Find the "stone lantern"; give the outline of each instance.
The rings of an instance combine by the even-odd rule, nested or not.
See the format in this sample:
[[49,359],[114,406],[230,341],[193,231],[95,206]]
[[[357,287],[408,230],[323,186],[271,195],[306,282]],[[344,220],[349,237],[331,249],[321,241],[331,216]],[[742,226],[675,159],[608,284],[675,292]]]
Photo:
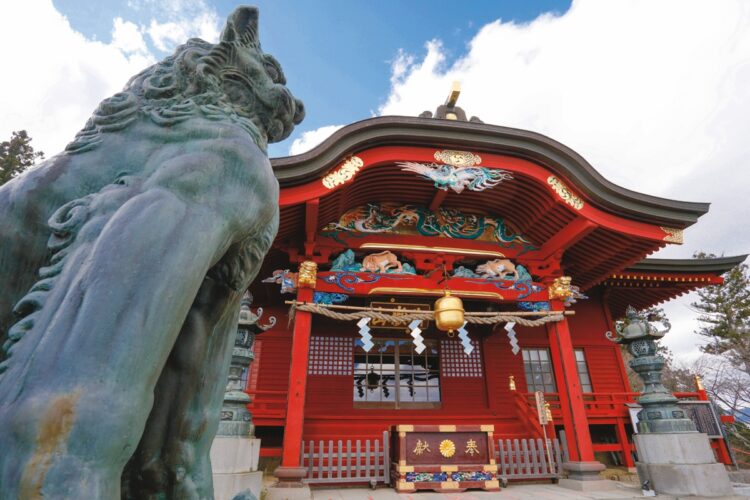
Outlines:
[[667,320],[662,320],[665,330],[659,330],[651,324],[645,316],[641,315],[633,308],[629,306],[626,312],[626,318],[615,325],[617,337],[607,336],[616,342],[625,345],[634,358],[629,362],[630,366],[640,377],[644,384],[644,389],[638,401],[643,408],[638,414],[638,433],[659,432],[663,433],[686,432],[697,432],[693,422],[677,404],[678,400],[661,382],[662,371],[665,364],[664,358],[657,354],[657,340],[661,339],[672,327]]
[[731,495],[733,490],[724,466],[716,462],[706,434],[698,433],[693,422],[678,404],[678,399],[660,382],[665,359],[657,353],[657,343],[670,329],[670,324],[662,319],[665,330],[658,330],[645,315],[638,313],[633,307],[627,307],[626,318],[615,325],[617,336],[607,333],[609,339],[626,346],[634,357],[630,362],[630,367],[643,379],[644,389],[638,400],[643,409],[638,414],[638,433],[633,436],[638,455],[637,470],[645,491],[653,489],[658,493],[682,497],[693,495],[708,497]]
[[268,325],[260,326],[258,322],[263,313],[262,308],[258,308],[257,315],[251,311],[252,297],[247,291],[242,300],[241,305],[236,336],[221,414],[221,419],[217,435],[222,436],[251,436],[255,433],[251,414],[247,407],[252,399],[244,390],[243,372],[248,371],[254,359],[253,346],[256,334],[269,328],[275,324],[275,318],[271,318]]
[[245,392],[243,372],[249,373],[251,363],[254,359],[253,346],[256,334],[272,327],[276,321],[272,316],[267,325],[258,325],[263,312],[259,307],[256,314],[251,311],[252,297],[248,291],[242,299],[234,345],[218,430],[211,451],[215,496],[217,500],[233,498],[238,492],[250,491],[259,499],[263,472],[257,472],[260,447],[260,440],[254,438],[254,427],[252,423],[252,416],[247,407],[252,398]]

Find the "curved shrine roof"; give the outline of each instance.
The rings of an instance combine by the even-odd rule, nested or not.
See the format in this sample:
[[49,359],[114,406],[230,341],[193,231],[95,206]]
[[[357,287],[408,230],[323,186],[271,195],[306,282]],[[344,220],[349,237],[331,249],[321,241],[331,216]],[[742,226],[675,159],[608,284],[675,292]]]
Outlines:
[[315,148],[300,155],[271,159],[272,166],[282,189],[319,179],[340,160],[363,149],[378,146],[421,146],[498,154],[527,159],[546,168],[565,179],[590,201],[615,214],[635,220],[674,227],[684,228],[696,222],[698,218],[709,211],[709,203],[687,202],[662,198],[629,190],[607,180],[579,154],[566,146],[541,134],[524,130],[481,123],[399,116],[384,116],[356,122],[340,129]]
[[[529,239],[536,247],[531,251],[525,250],[520,260],[537,276],[554,261],[562,263],[563,270],[584,290],[607,279],[610,275],[636,263],[668,243],[682,243],[682,230],[708,211],[709,204],[670,200],[632,191],[614,184],[602,177],[585,159],[569,148],[543,135],[528,131],[473,122],[428,118],[386,116],[356,122],[341,129],[315,148],[301,155],[272,159],[272,165],[281,187],[281,221],[275,247],[291,255],[290,248],[296,248],[300,260],[315,247],[317,235],[329,224],[338,222],[343,214],[371,204],[399,204],[428,208],[435,211],[442,207],[460,210],[465,213],[501,217],[508,229]],[[438,189],[433,181],[403,167],[403,162],[441,167],[436,161],[445,150],[457,151],[477,159],[477,169],[494,172],[505,171],[513,177],[488,188],[458,191],[445,188]],[[513,259],[518,256],[511,251],[506,256]],[[440,239],[441,246],[452,240]]]

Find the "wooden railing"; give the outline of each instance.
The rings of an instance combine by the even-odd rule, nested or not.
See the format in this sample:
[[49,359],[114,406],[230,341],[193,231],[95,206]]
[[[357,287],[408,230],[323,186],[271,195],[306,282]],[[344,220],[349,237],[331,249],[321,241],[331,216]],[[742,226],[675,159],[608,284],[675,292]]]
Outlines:
[[746,469],[750,468],[750,453],[744,450],[732,446],[732,451],[734,452],[736,459],[737,465],[741,468]]
[[382,439],[365,440],[363,444],[361,440],[343,442],[339,439],[335,446],[333,441],[303,442],[301,452],[301,466],[307,469],[307,477],[303,480],[308,483],[369,483],[373,486],[378,483],[390,484],[389,434],[386,430],[382,435]]
[[252,390],[247,392],[252,398],[249,408],[253,416],[253,420],[260,419],[285,419],[286,415],[287,401],[287,391],[273,390]]
[[495,454],[498,467],[498,477],[505,485],[510,480],[547,479],[559,479],[562,474],[563,455],[561,445],[558,439],[548,439],[545,446],[544,439],[523,439],[503,440],[498,440]]
[[[588,417],[629,417],[628,410],[626,404],[631,403],[636,403],[640,393],[636,392],[613,392],[609,393],[583,393],[584,404],[586,411]],[[558,420],[562,417],[560,405],[559,393],[545,393],[545,399],[550,405],[554,419]],[[693,392],[674,392],[675,397],[682,400],[708,400],[704,391],[697,391]],[[516,393],[524,399],[529,407],[533,409],[535,405],[535,398],[534,393]]]
[[536,438],[540,438],[544,435],[542,427],[539,423],[534,404],[534,394],[531,394],[531,401],[529,401],[527,397],[529,395],[513,391],[514,403],[519,415],[519,417],[523,424],[532,435]]

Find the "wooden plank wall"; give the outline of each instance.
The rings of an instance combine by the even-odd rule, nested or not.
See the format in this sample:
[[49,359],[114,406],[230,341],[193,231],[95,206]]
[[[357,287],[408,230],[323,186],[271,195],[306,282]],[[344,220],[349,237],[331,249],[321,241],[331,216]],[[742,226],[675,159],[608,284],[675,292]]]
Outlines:
[[[505,329],[499,327],[496,332],[486,329],[470,331],[471,338],[481,341],[485,378],[442,378],[442,408],[425,410],[362,409],[353,407],[353,382],[351,376],[333,376],[309,375],[307,388],[304,439],[375,439],[392,425],[403,423],[416,424],[481,424],[490,423],[496,425],[496,435],[503,438],[528,437],[528,431],[518,420],[508,387],[508,376],[514,374],[518,391],[527,392],[521,354],[512,355]],[[628,391],[618,347],[603,336],[608,327],[600,296],[594,296],[589,299],[580,301],[572,308],[577,312],[570,320],[574,348],[584,348],[595,392],[623,392]],[[285,310],[271,311],[278,319],[276,328],[261,334],[257,339],[262,342],[262,353],[259,359],[257,389],[262,390],[287,390],[290,362],[291,334],[287,326]],[[356,336],[356,325],[314,318],[313,335]],[[520,347],[548,347],[545,328],[524,328],[516,326]]]

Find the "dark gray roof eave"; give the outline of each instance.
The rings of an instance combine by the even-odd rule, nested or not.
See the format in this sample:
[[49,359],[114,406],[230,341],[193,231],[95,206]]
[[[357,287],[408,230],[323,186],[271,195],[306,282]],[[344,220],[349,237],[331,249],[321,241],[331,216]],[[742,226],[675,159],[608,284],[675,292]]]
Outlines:
[[743,263],[748,256],[748,254],[734,256],[703,259],[669,259],[647,258],[627,268],[626,271],[643,271],[671,273],[707,273],[722,274]]
[[364,120],[345,126],[315,148],[300,155],[271,159],[272,166],[282,188],[305,183],[320,177],[341,157],[372,147],[384,145],[420,145],[462,149],[521,157],[543,165],[556,174],[564,177],[602,209],[627,218],[672,227],[688,227],[709,210],[709,204],[666,199],[636,192],[614,184],[603,177],[582,157],[570,148],[541,134],[524,130],[478,123],[413,117],[383,116]]

